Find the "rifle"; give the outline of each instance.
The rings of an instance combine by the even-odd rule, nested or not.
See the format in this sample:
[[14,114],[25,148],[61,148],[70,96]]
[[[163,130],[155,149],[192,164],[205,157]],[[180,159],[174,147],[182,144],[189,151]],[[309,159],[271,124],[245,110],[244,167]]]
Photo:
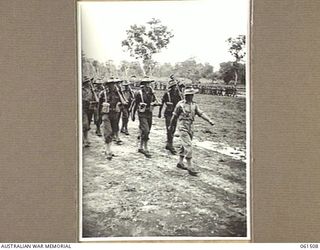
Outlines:
[[89,85],[91,90],[94,96],[95,100],[96,101],[90,101],[89,106],[89,110],[93,110],[96,109],[98,104],[99,100],[94,90],[94,88],[90,80]]
[[155,99],[155,102],[151,103],[152,106],[161,106],[161,103],[156,96],[152,87],[150,86],[149,86]]
[[172,73],[170,76],[170,79],[174,80],[175,82],[176,80],[177,86],[177,90],[178,88],[179,95],[182,101],[184,99],[183,94],[182,94],[180,89],[179,86],[179,82]]
[[100,101],[99,100],[99,99],[96,94],[94,90],[94,88],[90,80],[89,84],[92,92],[93,92],[95,99],[96,102]]
[[122,94],[117,86],[115,86],[117,92],[120,98],[120,100],[122,104],[123,105],[127,105],[128,103],[128,102],[124,96]]

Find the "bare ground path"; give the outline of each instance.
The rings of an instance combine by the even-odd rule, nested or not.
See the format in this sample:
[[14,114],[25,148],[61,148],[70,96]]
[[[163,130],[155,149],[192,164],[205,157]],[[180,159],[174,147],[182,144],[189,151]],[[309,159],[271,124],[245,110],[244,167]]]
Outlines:
[[[190,176],[187,171],[176,168],[177,156],[173,156],[164,149],[166,137],[165,133],[164,120],[154,116],[153,125],[150,136],[150,150],[153,156],[150,160],[137,152],[138,121],[129,123],[130,136],[121,135],[125,145],[119,146],[113,145],[114,153],[118,156],[109,161],[105,159],[103,138],[95,136],[93,125],[90,131],[91,148],[84,148],[83,175],[83,237],[128,237],[156,236],[231,237],[235,236],[239,237],[246,236],[246,187],[245,140],[245,116],[243,111],[245,98],[211,98],[204,96],[208,100],[200,99],[203,104],[210,102],[217,107],[225,107],[211,113],[208,105],[204,109],[215,121],[216,127],[212,128],[199,118],[195,125],[199,128],[196,132],[195,139],[194,163],[200,172],[198,177]],[[177,147],[179,138],[174,138]]]

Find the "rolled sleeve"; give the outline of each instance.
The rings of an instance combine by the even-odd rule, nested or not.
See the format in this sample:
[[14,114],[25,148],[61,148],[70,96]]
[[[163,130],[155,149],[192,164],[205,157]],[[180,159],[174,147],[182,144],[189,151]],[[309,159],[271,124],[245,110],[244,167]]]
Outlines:
[[196,103],[195,110],[196,115],[198,115],[199,117],[203,117],[202,116],[204,112],[204,111],[201,110],[197,104]]

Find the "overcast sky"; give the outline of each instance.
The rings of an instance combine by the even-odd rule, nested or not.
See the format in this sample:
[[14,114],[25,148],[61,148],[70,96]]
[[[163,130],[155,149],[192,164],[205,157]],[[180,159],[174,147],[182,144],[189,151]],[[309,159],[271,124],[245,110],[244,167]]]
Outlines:
[[154,56],[154,60],[162,63],[167,62],[174,63],[183,61],[191,57],[195,57],[198,62],[208,62],[218,69],[219,63],[227,61],[234,60],[228,52],[228,47],[226,41],[229,37],[235,37],[240,34],[247,34],[249,13],[248,0],[192,0],[190,1],[133,1],[127,2],[123,1],[117,2],[80,2],[79,7],[81,26],[81,48],[89,58],[93,58],[101,62],[104,62],[111,59],[117,64],[122,60],[132,61],[134,60],[121,46],[121,41],[126,38],[126,31],[131,25],[136,24],[141,25],[154,18],[160,19],[169,29],[173,31],[174,35],[167,48]]

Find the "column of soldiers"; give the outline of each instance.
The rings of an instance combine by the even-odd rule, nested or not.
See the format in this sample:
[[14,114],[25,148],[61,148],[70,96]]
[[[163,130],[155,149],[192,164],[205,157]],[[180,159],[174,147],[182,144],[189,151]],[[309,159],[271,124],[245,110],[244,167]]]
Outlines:
[[[111,160],[115,155],[112,150],[112,142],[122,146],[123,143],[119,136],[119,132],[129,136],[128,126],[129,116],[134,122],[137,112],[139,121],[139,141],[138,152],[142,154],[147,158],[152,157],[148,145],[149,137],[152,124],[153,110],[155,106],[160,106],[158,116],[161,119],[163,107],[165,122],[167,139],[165,148],[173,154],[177,153],[173,145],[173,139],[176,128],[180,131],[181,147],[179,151],[180,156],[177,165],[178,168],[188,170],[189,174],[194,176],[198,175],[191,162],[192,154],[193,122],[196,114],[213,125],[213,123],[193,100],[193,95],[198,92],[194,87],[185,88],[184,84],[180,82],[171,74],[167,89],[160,102],[157,98],[151,86],[156,82],[148,77],[143,78],[140,82],[139,88],[133,91],[129,85],[137,86],[132,82],[127,82],[113,77],[107,80],[99,79],[95,80],[92,78],[85,76],[83,80],[82,91],[82,109],[83,131],[83,147],[89,147],[88,133],[92,116],[96,127],[96,136],[103,136],[105,145],[105,154],[107,159]],[[119,128],[120,119],[122,122],[121,131]],[[103,133],[99,130],[102,125]],[[183,161],[186,160],[186,167]]]
[[199,88],[199,93],[201,94],[205,94],[223,96],[227,96],[236,97],[237,95],[237,90],[236,86],[232,85],[233,86],[222,86],[206,85],[208,86],[201,85]]

